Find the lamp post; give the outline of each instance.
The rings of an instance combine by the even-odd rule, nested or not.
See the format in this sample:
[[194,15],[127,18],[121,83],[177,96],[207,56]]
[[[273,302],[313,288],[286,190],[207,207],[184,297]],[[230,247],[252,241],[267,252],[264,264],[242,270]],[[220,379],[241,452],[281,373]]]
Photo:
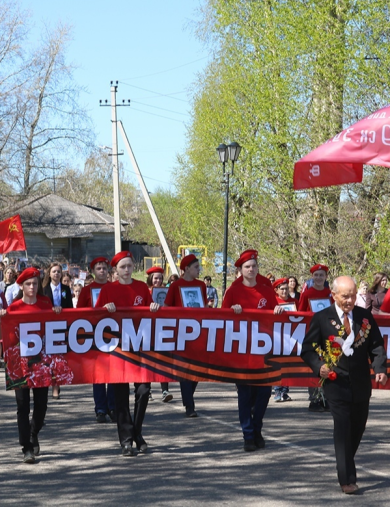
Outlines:
[[[225,203],[224,226],[224,236],[223,259],[223,273],[222,298],[225,294],[227,282],[227,260],[228,238],[228,226],[229,204],[229,191],[230,175],[233,175],[234,169],[234,164],[238,159],[241,150],[241,146],[238,143],[234,142],[227,146],[224,144],[220,144],[217,149],[223,168],[223,175],[225,187]],[[225,164],[228,159],[231,160],[232,164],[231,173],[226,170]]]

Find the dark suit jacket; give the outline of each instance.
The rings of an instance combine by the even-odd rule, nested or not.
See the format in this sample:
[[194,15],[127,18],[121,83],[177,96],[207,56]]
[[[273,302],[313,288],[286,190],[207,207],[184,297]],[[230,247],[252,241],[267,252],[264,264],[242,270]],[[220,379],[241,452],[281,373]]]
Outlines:
[[[326,380],[324,384],[324,391],[327,399],[339,399],[347,401],[360,402],[368,400],[371,395],[370,361],[375,373],[387,373],[387,359],[382,336],[374,319],[368,310],[355,306],[353,310],[353,328],[356,339],[363,323],[363,319],[367,319],[371,327],[367,337],[363,343],[358,346],[353,345],[354,352],[352,356],[342,355],[334,370],[338,375],[334,381]],[[339,330],[335,327],[342,324],[339,319],[334,305],[314,314],[308,331],[303,341],[301,357],[310,367],[318,377],[322,363],[312,343],[317,343],[322,350],[326,350],[325,340],[331,336],[337,336]]]
[[[61,282],[61,305],[59,305],[63,308],[73,308],[72,296],[71,293],[70,289],[67,285],[63,285]],[[45,296],[49,297],[54,306],[52,290],[50,284],[50,283],[45,287],[43,288],[43,292]]]

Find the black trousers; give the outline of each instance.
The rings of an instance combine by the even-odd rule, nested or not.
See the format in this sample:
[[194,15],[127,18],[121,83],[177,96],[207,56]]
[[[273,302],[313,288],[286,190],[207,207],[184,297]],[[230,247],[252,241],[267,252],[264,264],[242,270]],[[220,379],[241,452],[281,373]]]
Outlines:
[[134,417],[131,417],[129,401],[130,388],[128,383],[119,383],[114,384],[115,406],[117,418],[118,435],[121,446],[130,445],[134,442],[135,437],[142,434],[142,426],[148,403],[151,384],[149,383],[134,383],[135,392]]
[[257,435],[261,434],[263,423],[263,419],[268,405],[272,390],[272,386],[258,386],[237,384],[239,418],[241,427],[243,432],[243,436],[245,440],[249,440],[254,439]]
[[194,393],[196,389],[198,382],[192,381],[181,381],[180,384],[182,399],[183,406],[190,409],[194,409],[195,408],[194,397]]
[[162,382],[161,384],[160,382],[162,392],[167,391],[169,390],[169,386],[168,382]]
[[32,434],[37,436],[43,425],[47,409],[48,397],[48,390],[47,386],[42,388],[32,388],[33,394],[34,405],[31,423],[29,418],[30,410],[30,394],[31,390],[27,388],[19,389],[15,390],[15,394],[17,405],[17,419],[19,435],[19,442],[22,447],[23,454],[29,450],[33,451],[33,447],[30,441]]
[[365,429],[369,411],[369,400],[363,402],[355,403],[338,400],[333,400],[328,399],[329,406],[334,420],[334,441],[338,478],[340,485],[356,484],[356,470],[354,458],[358,448]]

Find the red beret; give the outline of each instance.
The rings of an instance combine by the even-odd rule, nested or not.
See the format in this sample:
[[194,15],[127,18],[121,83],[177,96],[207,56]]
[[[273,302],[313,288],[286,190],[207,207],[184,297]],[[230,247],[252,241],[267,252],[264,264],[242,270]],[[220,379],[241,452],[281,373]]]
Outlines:
[[281,279],[277,279],[272,285],[274,289],[283,284],[289,283],[289,279],[287,278],[279,278]]
[[133,259],[131,252],[127,251],[121,251],[114,256],[111,261],[111,266],[114,267],[118,264],[119,261],[125,258],[129,258]]
[[24,270],[19,276],[16,281],[17,285],[22,285],[24,281],[35,277],[40,278],[40,272],[38,269],[34,268],[31,267]]
[[90,269],[92,270],[97,263],[106,263],[107,265],[107,267],[110,263],[109,259],[108,259],[105,257],[98,257],[94,259],[93,259],[90,264]]
[[156,266],[149,268],[145,273],[149,275],[155,273],[159,273],[163,274],[164,273],[164,269],[160,267]]
[[235,263],[235,267],[241,267],[243,263],[244,263],[252,259],[256,260],[258,255],[258,250],[248,249],[241,253],[240,257],[239,258]]
[[326,272],[330,271],[329,270],[329,268],[325,265],[320,264],[316,264],[310,268],[310,272],[313,274],[316,271],[322,270]]
[[180,268],[183,272],[185,269],[185,267],[198,260],[196,256],[193,254],[191,254],[186,256],[181,260],[180,267]]

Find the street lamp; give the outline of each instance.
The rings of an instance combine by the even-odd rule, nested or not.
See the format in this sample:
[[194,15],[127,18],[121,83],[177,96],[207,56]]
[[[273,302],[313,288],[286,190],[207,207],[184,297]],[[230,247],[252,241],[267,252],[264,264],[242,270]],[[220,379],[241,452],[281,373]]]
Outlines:
[[[228,225],[229,203],[229,181],[230,175],[233,175],[234,169],[234,164],[238,159],[241,150],[241,146],[237,142],[233,142],[227,146],[224,144],[220,144],[217,149],[220,161],[223,166],[223,173],[225,188],[225,204],[224,227],[224,237],[223,260],[223,273],[222,298],[225,294],[227,282],[227,260],[228,238]],[[232,163],[231,173],[225,169],[225,165],[228,158]]]
[[232,173],[233,175],[234,164],[238,159],[239,155],[241,151],[241,147],[238,143],[234,142],[232,142],[232,143],[228,145],[228,150],[229,158],[232,162]]

